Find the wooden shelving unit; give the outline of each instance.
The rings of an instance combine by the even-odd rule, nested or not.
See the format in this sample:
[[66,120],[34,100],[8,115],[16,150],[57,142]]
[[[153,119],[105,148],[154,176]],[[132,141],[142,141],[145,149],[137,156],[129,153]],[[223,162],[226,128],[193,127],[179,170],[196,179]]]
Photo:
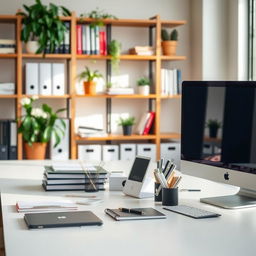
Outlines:
[[[70,54],[47,54],[44,56],[41,54],[29,54],[22,52],[23,47],[20,38],[20,34],[22,27],[22,17],[17,15],[0,15],[0,23],[10,23],[15,24],[16,54],[0,54],[0,59],[14,59],[16,72],[16,95],[0,95],[0,99],[15,99],[16,118],[21,116],[21,106],[19,102],[22,98],[27,96],[23,91],[23,78],[22,65],[24,60],[31,59],[60,59],[68,61],[68,75],[69,79],[67,85],[69,94],[61,96],[51,96],[37,95],[43,99],[64,99],[70,102],[69,106],[70,128],[70,156],[73,160],[77,158],[77,144],[81,142],[104,141],[149,141],[154,142],[157,146],[157,159],[160,155],[160,143],[162,139],[179,139],[180,135],[176,133],[172,133],[160,134],[160,127],[161,100],[169,99],[179,99],[180,95],[170,96],[163,96],[160,94],[161,88],[161,65],[162,61],[181,61],[186,60],[186,56],[162,56],[161,51],[161,27],[172,28],[186,24],[186,20],[160,20],[160,16],[156,16],[149,19],[117,19],[119,20],[107,19],[104,22],[108,28],[115,27],[141,27],[148,28],[151,32],[154,30],[154,38],[151,38],[149,44],[155,42],[156,53],[152,56],[124,55],[119,56],[121,60],[138,61],[147,61],[154,65],[155,79],[155,93],[147,96],[137,95],[110,95],[104,94],[92,96],[90,95],[77,95],[75,89],[77,69],[77,60],[102,60],[110,62],[111,56],[89,55],[80,55],[76,54],[76,25],[79,23],[92,23],[92,19],[77,17],[74,12],[71,17],[60,17],[64,21],[70,21],[71,34],[71,50]],[[97,137],[81,138],[75,134],[76,101],[80,98],[86,99],[89,98],[103,98],[108,102],[114,99],[141,99],[155,102],[154,106],[156,114],[153,134],[140,136],[134,134],[130,136],[114,135],[107,131],[109,135],[105,137]],[[18,159],[22,159],[23,155],[23,144],[21,135],[18,135]],[[152,37],[153,33],[150,33]]]

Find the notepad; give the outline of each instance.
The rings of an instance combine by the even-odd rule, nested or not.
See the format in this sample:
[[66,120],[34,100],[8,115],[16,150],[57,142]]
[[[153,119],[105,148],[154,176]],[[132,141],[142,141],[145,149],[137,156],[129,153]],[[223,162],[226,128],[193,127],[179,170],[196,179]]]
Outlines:
[[165,219],[166,217],[167,216],[162,213],[153,208],[132,208],[135,210],[142,211],[144,215],[140,215],[131,213],[122,212],[118,209],[107,209],[109,208],[105,209],[105,213],[112,217],[113,218],[118,221],[125,220],[134,220],[153,219]]

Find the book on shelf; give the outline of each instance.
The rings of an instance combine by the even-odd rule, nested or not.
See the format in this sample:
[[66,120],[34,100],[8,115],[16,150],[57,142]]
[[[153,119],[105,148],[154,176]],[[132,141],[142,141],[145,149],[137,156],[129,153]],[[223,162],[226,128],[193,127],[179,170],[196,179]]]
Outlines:
[[0,83],[0,94],[7,95],[14,95],[15,93],[15,84],[13,83]]
[[155,112],[146,112],[148,113],[144,113],[140,119],[140,120],[136,128],[135,133],[141,135],[148,135],[153,124],[155,116]]
[[105,132],[82,132],[80,131],[76,134],[82,138],[91,137],[106,137],[109,135]]
[[0,39],[0,53],[4,54],[8,54],[15,53],[16,43],[16,41],[11,39]]
[[177,69],[161,69],[161,78],[162,76],[161,83],[161,94],[163,95],[167,95],[171,96],[181,94],[181,88],[182,80],[181,75],[182,77],[181,70]]
[[100,55],[105,55],[106,57],[107,53],[107,44],[106,35],[106,31],[100,31],[99,34],[100,51]]
[[77,47],[77,54],[82,54],[82,26],[81,24],[77,24],[76,27],[76,31]]
[[93,131],[96,132],[94,131],[100,132],[104,130],[100,128],[91,127],[87,126],[78,126],[78,131],[85,132]]
[[138,55],[143,55],[150,56],[155,54],[155,50],[154,47],[148,46],[136,46],[134,47],[129,49],[129,54]]
[[66,28],[66,30],[64,34],[64,40],[62,48],[62,53],[66,54],[70,53],[70,47],[71,49],[70,44],[70,22],[66,21],[68,22],[64,22],[64,24]]

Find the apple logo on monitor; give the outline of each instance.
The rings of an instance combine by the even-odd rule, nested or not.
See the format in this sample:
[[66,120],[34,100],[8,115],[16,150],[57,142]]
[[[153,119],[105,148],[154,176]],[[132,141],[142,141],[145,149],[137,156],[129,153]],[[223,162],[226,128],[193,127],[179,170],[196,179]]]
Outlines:
[[227,171],[224,175],[224,179],[227,180],[229,180],[229,173]]

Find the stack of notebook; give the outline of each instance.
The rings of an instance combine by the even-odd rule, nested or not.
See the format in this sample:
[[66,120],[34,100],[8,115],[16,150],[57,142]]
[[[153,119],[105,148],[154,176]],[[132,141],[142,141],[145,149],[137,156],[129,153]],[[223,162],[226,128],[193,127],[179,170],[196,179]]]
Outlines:
[[98,166],[83,166],[79,164],[73,164],[72,164],[45,166],[44,176],[42,186],[47,191],[90,191],[105,190],[104,185],[106,182],[107,176],[107,172],[102,167]]

